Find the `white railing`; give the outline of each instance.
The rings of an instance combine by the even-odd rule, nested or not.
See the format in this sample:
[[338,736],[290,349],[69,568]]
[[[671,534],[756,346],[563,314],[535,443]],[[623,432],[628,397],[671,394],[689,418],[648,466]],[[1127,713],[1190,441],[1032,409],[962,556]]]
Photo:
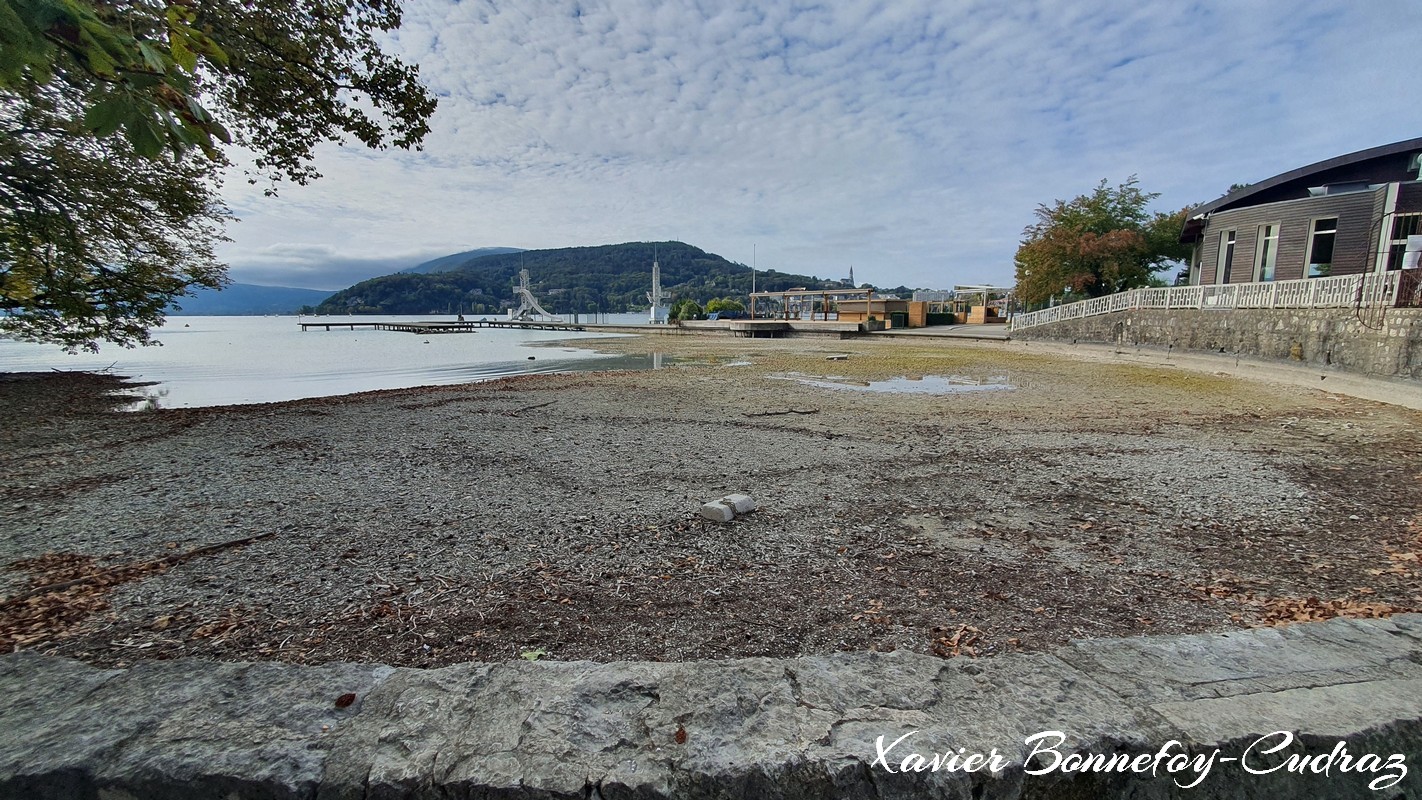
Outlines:
[[1364,307],[1391,306],[1396,304],[1401,271],[1268,282],[1138,289],[1074,302],[1037,311],[1015,315],[1011,322],[1012,331],[1060,321],[1136,309],[1255,309]]

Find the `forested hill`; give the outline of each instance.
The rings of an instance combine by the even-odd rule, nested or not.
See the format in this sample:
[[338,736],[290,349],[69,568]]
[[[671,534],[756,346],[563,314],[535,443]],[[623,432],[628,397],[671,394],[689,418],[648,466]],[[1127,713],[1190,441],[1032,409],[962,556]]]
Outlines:
[[[318,313],[428,314],[433,313],[496,314],[516,303],[514,292],[520,268],[528,268],[532,290],[546,309],[555,314],[630,311],[646,308],[654,254],[660,265],[661,283],[669,301],[690,298],[703,305],[712,298],[748,294],[751,286],[751,268],[680,242],[639,242],[610,245],[527,251],[477,257],[446,271],[428,274],[397,273],[364,281],[334,294],[319,306]],[[756,273],[756,290],[779,290],[797,287],[819,287],[825,282],[814,277],[763,270]]]
[[473,259],[493,255],[522,252],[519,248],[499,247],[486,247],[445,256],[424,262],[401,272],[426,273],[440,272],[458,268]]

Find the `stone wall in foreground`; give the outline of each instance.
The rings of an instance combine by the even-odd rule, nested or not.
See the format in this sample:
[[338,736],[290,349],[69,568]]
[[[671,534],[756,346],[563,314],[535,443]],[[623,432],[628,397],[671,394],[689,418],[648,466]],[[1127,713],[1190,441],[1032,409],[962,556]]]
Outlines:
[[1307,363],[1371,375],[1422,379],[1422,309],[1375,309],[1359,311],[1345,309],[1275,310],[1134,310],[1053,323],[1012,332],[1013,338],[1097,342],[1219,352]]
[[[472,664],[427,670],[344,664],[313,666],[163,660],[112,670],[25,653],[0,656],[0,798],[135,798],[727,798],[1397,798],[1422,796],[1422,614],[1385,620],[1344,620],[1211,635],[1080,641],[1053,653],[945,660],[910,654],[851,654],[783,660],[757,659],[685,663],[544,663]],[[1000,771],[903,771],[937,754],[959,754],[1000,757]],[[1065,772],[1065,755],[1122,760],[1141,772]],[[1026,768],[1029,737],[1039,736],[1044,751]],[[1295,744],[1271,758],[1263,753],[1288,738]]]

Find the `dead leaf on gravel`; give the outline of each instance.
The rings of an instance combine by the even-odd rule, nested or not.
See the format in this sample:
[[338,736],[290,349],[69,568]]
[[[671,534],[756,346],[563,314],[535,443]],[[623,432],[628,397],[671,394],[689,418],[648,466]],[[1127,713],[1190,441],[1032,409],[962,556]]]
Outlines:
[[73,553],[48,553],[37,557],[13,562],[10,568],[32,572],[29,585],[36,588],[54,586],[54,590],[20,595],[0,602],[0,651],[32,646],[66,636],[90,616],[109,607],[106,596],[110,587],[168,568],[137,565],[127,568],[101,568],[96,557]]
[[225,611],[217,618],[200,625],[192,631],[191,638],[199,639],[210,638],[219,641],[225,638],[240,627],[244,621],[241,609],[233,608]]
[[1329,600],[1321,600],[1313,596],[1305,598],[1277,598],[1261,601],[1260,620],[1262,624],[1278,626],[1301,622],[1322,621],[1339,617],[1364,619],[1386,617],[1396,614],[1415,611],[1411,608],[1379,603],[1369,603],[1348,598]]
[[[973,645],[979,641],[981,632],[977,627],[962,623],[951,635],[941,636],[933,641],[932,650],[934,654],[944,658],[957,657],[963,655],[977,657],[977,650]],[[943,628],[934,628],[935,632],[947,630]]]

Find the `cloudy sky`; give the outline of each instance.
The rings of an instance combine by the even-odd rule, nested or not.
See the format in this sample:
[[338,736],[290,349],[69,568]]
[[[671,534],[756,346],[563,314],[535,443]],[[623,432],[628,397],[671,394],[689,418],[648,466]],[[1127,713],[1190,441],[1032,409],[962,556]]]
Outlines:
[[543,248],[674,239],[762,268],[840,278],[853,265],[856,279],[886,286],[947,287],[957,283],[1011,283],[1013,252],[1037,204],[1086,192],[1104,177],[1116,184],[1134,174],[1165,211],[1214,199],[1235,182],[1251,182],[1332,156],[1422,135],[1415,48],[1422,14],[1414,0],[1223,0],[1219,2],[1116,2],[1109,0],[734,2],[406,0],[406,21],[390,48],[416,64],[441,103],[423,153],[367,152],[351,147],[320,151],[323,179],[308,187],[286,186],[275,200],[233,178],[225,193],[239,218],[224,254],[237,281],[330,289],[453,252],[488,246]]

